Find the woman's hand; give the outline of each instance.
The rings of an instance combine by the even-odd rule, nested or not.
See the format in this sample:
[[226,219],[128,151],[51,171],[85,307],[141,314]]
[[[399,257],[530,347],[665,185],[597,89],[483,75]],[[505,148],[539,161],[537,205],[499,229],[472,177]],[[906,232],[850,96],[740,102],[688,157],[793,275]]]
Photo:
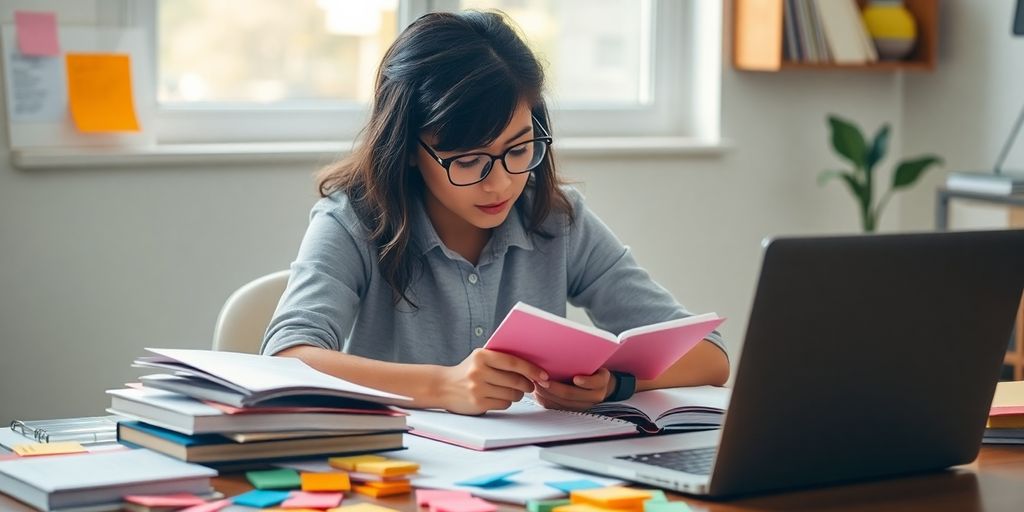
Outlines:
[[548,385],[548,375],[540,368],[520,358],[507,354],[485,349],[476,349],[458,365],[450,367],[442,367],[436,388],[444,408],[452,412],[463,414],[481,414],[489,410],[501,410],[509,408],[513,402],[521,400],[524,394],[535,390],[535,382],[542,389]]
[[601,368],[590,376],[581,375],[575,376],[571,384],[556,382],[550,382],[548,387],[535,389],[534,395],[537,402],[547,408],[577,411],[584,411],[605,400],[614,390],[615,382],[610,371],[605,368]]

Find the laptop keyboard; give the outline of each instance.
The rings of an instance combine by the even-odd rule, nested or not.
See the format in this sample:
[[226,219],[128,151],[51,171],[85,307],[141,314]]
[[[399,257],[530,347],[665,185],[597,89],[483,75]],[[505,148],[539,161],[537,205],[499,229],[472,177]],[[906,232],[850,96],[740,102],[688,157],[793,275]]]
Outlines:
[[699,475],[709,475],[717,448],[716,446],[700,448],[623,456],[615,457],[618,459],[661,467]]

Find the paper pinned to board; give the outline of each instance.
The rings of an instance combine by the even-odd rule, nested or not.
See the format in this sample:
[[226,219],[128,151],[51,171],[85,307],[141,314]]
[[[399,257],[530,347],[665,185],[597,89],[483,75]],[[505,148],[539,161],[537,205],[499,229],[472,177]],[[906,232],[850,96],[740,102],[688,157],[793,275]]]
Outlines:
[[138,132],[140,128],[135,110],[132,89],[130,55],[124,54],[81,53],[68,53],[66,57],[67,80],[69,107],[75,124],[79,131],[88,133],[107,132]]
[[60,48],[56,18],[56,14],[52,12],[26,11],[15,11],[15,24],[17,32],[18,48],[22,55],[37,57],[48,57],[60,55]]

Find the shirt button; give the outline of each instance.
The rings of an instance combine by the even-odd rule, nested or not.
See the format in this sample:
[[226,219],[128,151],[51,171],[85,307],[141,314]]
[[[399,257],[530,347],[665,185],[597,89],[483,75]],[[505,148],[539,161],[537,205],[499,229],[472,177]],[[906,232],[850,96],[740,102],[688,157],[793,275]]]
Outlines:
[[482,336],[484,331],[484,329],[483,328],[478,326],[474,330],[474,334],[478,337]]
[[478,275],[476,274],[470,274],[468,277],[468,281],[472,284],[476,284],[478,281]]

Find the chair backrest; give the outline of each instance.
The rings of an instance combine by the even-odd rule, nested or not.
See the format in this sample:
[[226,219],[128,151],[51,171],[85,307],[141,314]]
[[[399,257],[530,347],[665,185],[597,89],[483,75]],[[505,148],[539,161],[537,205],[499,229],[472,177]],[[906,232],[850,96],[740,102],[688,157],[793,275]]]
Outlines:
[[258,353],[267,327],[287,284],[290,270],[282,270],[256,279],[239,288],[228,297],[218,316],[213,339],[213,350],[251,353]]

